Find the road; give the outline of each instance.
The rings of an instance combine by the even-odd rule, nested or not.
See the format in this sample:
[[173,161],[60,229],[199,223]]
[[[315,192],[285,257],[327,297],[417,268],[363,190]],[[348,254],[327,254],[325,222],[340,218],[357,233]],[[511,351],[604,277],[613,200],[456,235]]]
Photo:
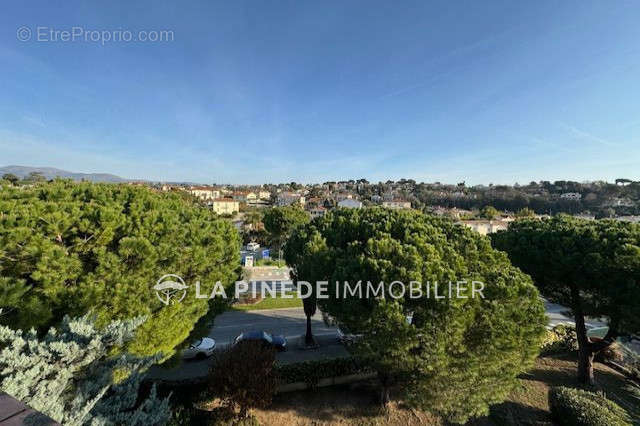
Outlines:
[[[306,327],[306,317],[302,308],[288,308],[284,309],[246,311],[227,311],[215,318],[214,327],[210,330],[209,337],[215,339],[218,346],[230,344],[242,331],[257,330],[263,330],[276,335],[282,335],[288,340],[296,338],[305,333]],[[315,336],[336,336],[336,327],[326,327],[319,310],[312,319],[312,328]]]
[[[306,317],[302,308],[247,311],[228,311],[215,318],[214,327],[210,330],[209,337],[215,338],[218,349],[224,347],[232,343],[236,336],[245,331],[254,330],[263,330],[273,334],[285,336],[288,342],[288,350],[277,354],[277,361],[283,364],[311,360],[334,358],[348,356],[349,354],[344,347],[337,339],[336,328],[326,326],[319,312],[312,318],[312,327],[314,335],[320,346],[318,349],[311,350],[303,349],[301,344],[306,328]],[[200,361],[191,360],[182,362],[180,366],[172,369],[168,369],[161,366],[155,366],[150,370],[148,378],[159,380],[184,380],[201,377],[207,374],[211,359]]]
[[[336,328],[326,326],[319,311],[312,319],[312,329],[320,345],[320,349],[312,350],[301,349],[301,338],[304,334],[306,329],[306,318],[302,308],[289,308],[285,309],[247,311],[228,311],[215,318],[215,323],[208,335],[216,340],[218,349],[232,343],[236,336],[245,331],[254,330],[262,330],[275,334],[285,336],[288,341],[288,351],[277,354],[277,360],[282,363],[289,363],[315,359],[332,358],[348,356],[346,349],[337,341]],[[178,367],[170,370],[156,365],[150,372],[150,378],[168,380],[183,380],[206,375],[211,360],[202,361],[185,361]],[[549,318],[549,325],[553,326],[561,323],[573,324],[573,320],[568,312],[568,308],[544,300],[545,309]],[[587,323],[589,327],[598,327],[607,325],[601,321],[588,318]]]

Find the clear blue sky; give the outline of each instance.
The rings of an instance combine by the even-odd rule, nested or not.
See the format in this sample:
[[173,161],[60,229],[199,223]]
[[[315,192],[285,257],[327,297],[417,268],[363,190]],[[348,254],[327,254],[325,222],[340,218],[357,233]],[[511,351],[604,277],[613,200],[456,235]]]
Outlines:
[[[5,1],[0,14],[0,165],[52,166],[80,172],[108,172],[134,178],[235,183],[335,180],[364,177],[374,181],[405,177],[428,181],[480,183],[523,183],[531,180],[640,178],[640,4],[636,1],[454,1],[432,2],[316,1],[188,2]],[[37,26],[67,31],[75,26],[88,30],[172,30],[173,42],[48,42],[35,40]],[[17,30],[23,25],[33,31],[31,41],[18,41]]]

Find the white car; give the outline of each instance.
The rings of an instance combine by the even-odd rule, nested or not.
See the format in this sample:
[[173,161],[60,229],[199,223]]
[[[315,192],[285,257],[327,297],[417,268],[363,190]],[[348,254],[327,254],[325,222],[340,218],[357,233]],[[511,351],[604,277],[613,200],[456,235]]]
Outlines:
[[215,349],[216,343],[214,339],[207,337],[205,337],[192,343],[188,348],[183,351],[183,359],[203,359],[207,357],[212,355]]

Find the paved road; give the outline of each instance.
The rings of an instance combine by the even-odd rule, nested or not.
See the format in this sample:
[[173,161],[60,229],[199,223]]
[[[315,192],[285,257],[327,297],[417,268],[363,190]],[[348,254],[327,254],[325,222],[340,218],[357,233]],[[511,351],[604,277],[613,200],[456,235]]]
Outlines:
[[[315,336],[320,344],[320,348],[316,350],[306,350],[300,349],[300,338],[306,331],[306,318],[302,308],[288,308],[284,309],[245,311],[228,311],[216,317],[214,327],[209,331],[209,336],[215,339],[219,348],[231,343],[237,335],[245,331],[254,330],[264,330],[277,335],[284,335],[288,341],[289,350],[277,355],[278,361],[284,363],[297,362],[307,360],[348,356],[346,349],[338,342],[335,327],[327,327],[324,322],[319,311],[312,319],[312,325]],[[170,380],[177,380],[198,377],[205,375],[210,364],[210,360],[202,361],[185,361],[177,368],[170,370],[157,366],[150,371],[150,378]],[[564,322],[573,324],[573,320],[568,314],[568,308],[544,300],[550,327]],[[591,327],[598,327],[607,325],[598,320],[588,319],[587,323]]]
[[[335,327],[327,327],[324,322],[319,311],[312,319],[312,329],[321,348],[313,350],[301,349],[301,340],[306,330],[306,317],[302,308],[288,308],[283,309],[248,311],[228,311],[215,318],[214,326],[210,331],[209,336],[215,339],[218,349],[232,343],[236,336],[244,331],[255,330],[264,330],[277,335],[284,335],[288,342],[288,350],[277,354],[277,360],[281,363],[288,363],[312,360],[342,357],[350,355],[338,341]],[[152,379],[169,380],[182,380],[201,377],[207,374],[211,359],[200,361],[184,361],[178,368],[170,369],[155,365],[151,370],[148,377]]]
[[[252,330],[263,330],[278,335],[282,335],[289,340],[300,336],[306,332],[306,317],[302,308],[289,308],[283,309],[244,311],[228,311],[215,318],[214,326],[210,331],[209,336],[215,339],[218,346],[229,344],[242,332]],[[319,310],[312,319],[312,327],[315,336],[336,336],[336,327],[326,327]]]

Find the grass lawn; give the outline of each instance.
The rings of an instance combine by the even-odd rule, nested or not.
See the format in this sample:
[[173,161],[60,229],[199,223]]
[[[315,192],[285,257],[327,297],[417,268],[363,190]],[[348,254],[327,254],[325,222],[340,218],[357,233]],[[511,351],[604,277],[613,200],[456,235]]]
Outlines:
[[[442,425],[446,423],[439,418],[429,413],[411,409],[397,403],[391,403],[389,410],[385,412],[381,410],[376,402],[377,390],[375,383],[365,383],[347,386],[328,388],[320,388],[315,391],[295,392],[278,395],[269,409],[253,411],[262,425],[276,424],[297,425],[330,425],[334,424],[347,425]],[[476,420],[470,423],[476,425],[552,425],[547,398],[551,386],[561,385],[577,387],[575,357],[571,355],[538,358],[534,368],[520,379],[520,383],[506,402],[492,407],[490,416]],[[602,364],[595,363],[596,382],[609,398],[624,407],[633,415],[640,416],[640,407],[634,404],[633,398],[625,389],[625,377],[618,372]]]
[[253,310],[280,309],[278,308],[294,308],[303,306],[302,299],[298,298],[297,293],[288,293],[293,295],[293,298],[269,297],[265,298],[259,302],[254,304],[236,304],[232,305],[231,309],[244,311]]

